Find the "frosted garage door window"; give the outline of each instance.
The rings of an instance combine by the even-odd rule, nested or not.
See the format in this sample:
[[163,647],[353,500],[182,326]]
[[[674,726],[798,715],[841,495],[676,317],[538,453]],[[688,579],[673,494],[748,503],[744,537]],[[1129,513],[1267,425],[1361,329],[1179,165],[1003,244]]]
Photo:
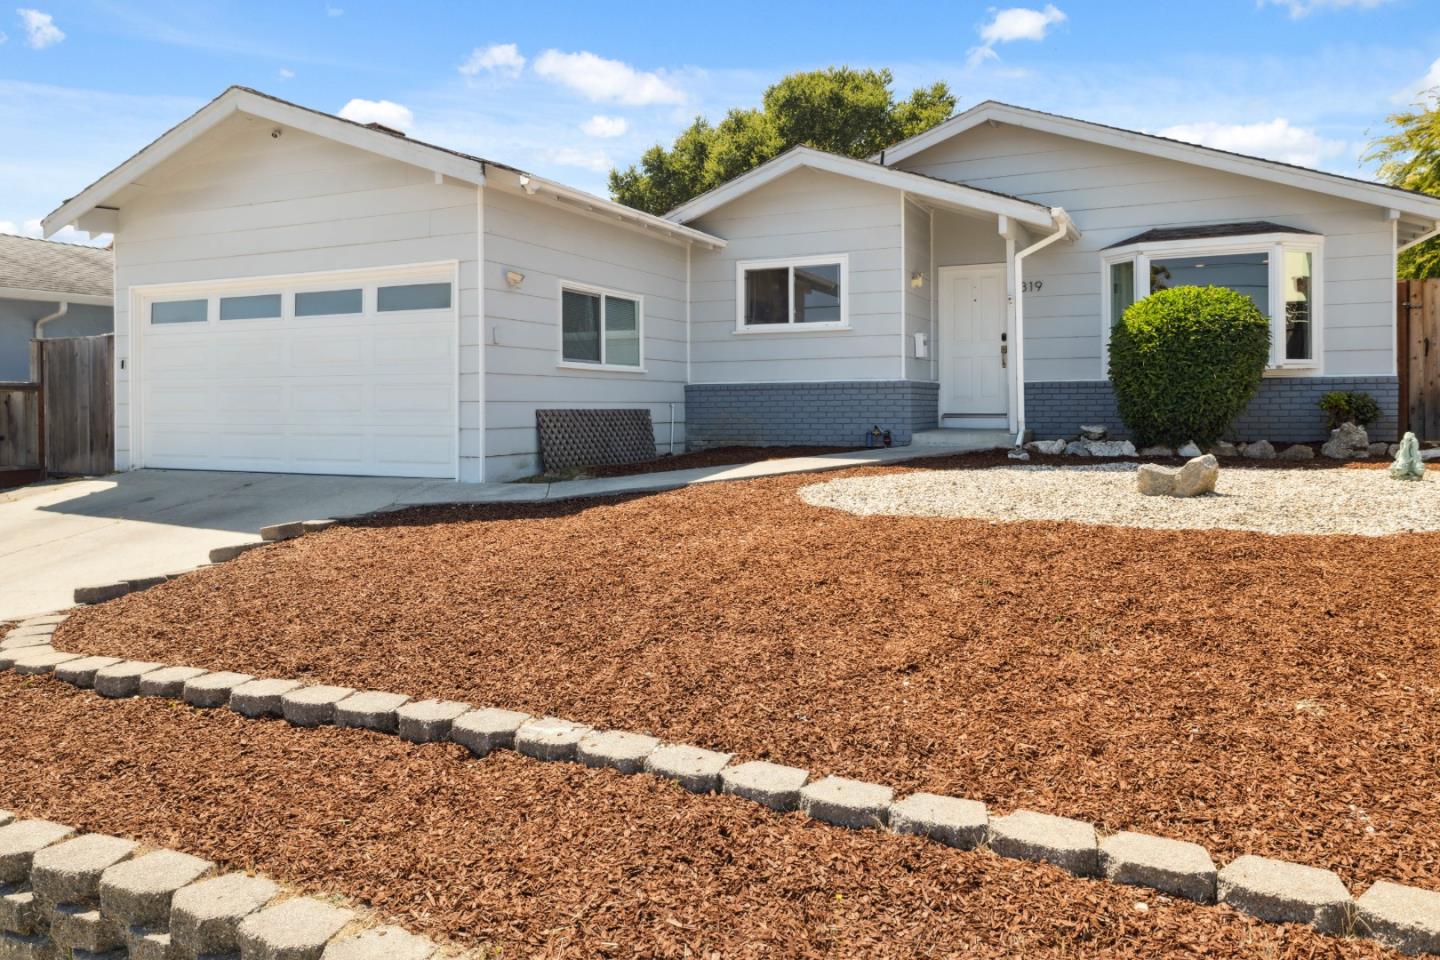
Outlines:
[[296,292],[295,297],[295,316],[320,316],[358,314],[363,311],[363,291],[357,288],[353,289]]
[[206,322],[208,301],[204,299],[155,302],[151,304],[150,317],[151,323],[155,325],[166,324],[201,323]]
[[379,287],[377,309],[382,312],[442,309],[448,309],[451,304],[451,285],[447,283],[427,283]]
[[259,295],[221,298],[219,316],[221,320],[274,319],[281,317],[281,294],[265,294]]

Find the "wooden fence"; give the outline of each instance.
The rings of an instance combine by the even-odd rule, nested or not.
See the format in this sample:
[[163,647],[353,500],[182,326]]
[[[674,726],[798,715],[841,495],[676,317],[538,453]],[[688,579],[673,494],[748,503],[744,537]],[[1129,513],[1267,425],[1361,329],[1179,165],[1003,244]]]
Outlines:
[[0,383],[0,475],[0,486],[29,482],[47,474],[94,475],[112,472],[114,463],[113,336],[31,340],[31,381],[20,383]]
[[1400,384],[1400,431],[1412,431],[1422,440],[1440,440],[1440,279],[1397,281],[1397,353]]

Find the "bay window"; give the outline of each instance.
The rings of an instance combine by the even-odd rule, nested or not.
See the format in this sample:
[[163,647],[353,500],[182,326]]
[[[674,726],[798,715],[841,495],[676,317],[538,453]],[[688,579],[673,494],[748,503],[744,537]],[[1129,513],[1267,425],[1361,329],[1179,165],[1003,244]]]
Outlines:
[[568,366],[580,366],[639,371],[642,367],[641,328],[642,318],[641,297],[577,285],[563,284],[561,290],[561,363]]
[[1221,286],[1250,298],[1271,323],[1270,368],[1312,369],[1319,367],[1320,299],[1319,269],[1324,239],[1307,233],[1227,238],[1223,243],[1215,240],[1175,240],[1108,249],[1102,259],[1102,312],[1106,326],[1101,337],[1108,353],[1109,332],[1133,302],[1160,290],[1183,286]]
[[848,258],[842,254],[824,256],[758,261],[743,261],[737,264],[737,332],[778,332],[844,328],[848,326]]

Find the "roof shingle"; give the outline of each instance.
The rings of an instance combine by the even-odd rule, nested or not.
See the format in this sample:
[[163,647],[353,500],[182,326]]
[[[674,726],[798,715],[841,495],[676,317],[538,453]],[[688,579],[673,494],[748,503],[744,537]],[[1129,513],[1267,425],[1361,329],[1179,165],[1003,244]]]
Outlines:
[[113,252],[107,249],[0,234],[0,287],[54,293],[58,295],[113,296]]

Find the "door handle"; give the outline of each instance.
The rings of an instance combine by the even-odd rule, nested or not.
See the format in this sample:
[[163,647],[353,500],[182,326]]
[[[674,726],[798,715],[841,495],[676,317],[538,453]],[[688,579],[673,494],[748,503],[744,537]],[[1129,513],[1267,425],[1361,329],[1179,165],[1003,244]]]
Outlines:
[[1002,342],[1001,349],[1001,353],[1002,369],[1008,367],[1008,344]]

